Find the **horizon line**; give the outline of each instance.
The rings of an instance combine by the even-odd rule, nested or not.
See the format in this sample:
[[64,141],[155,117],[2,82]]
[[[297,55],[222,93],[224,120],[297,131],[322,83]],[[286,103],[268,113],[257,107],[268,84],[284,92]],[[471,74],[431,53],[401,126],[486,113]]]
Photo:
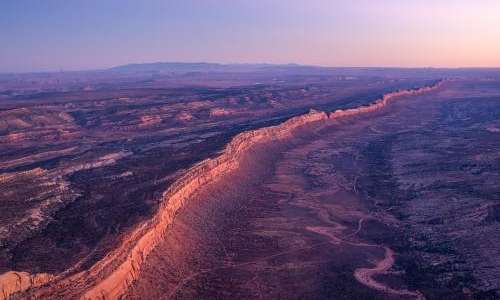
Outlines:
[[0,75],[11,75],[56,73],[67,73],[90,72],[101,72],[112,71],[112,69],[126,66],[137,65],[170,64],[201,64],[227,66],[260,66],[285,66],[304,67],[328,69],[381,69],[420,70],[427,70],[431,69],[436,70],[500,70],[500,66],[386,66],[382,65],[378,66],[370,66],[354,65],[344,66],[338,65],[334,66],[328,65],[304,64],[291,62],[287,63],[252,62],[222,62],[200,61],[155,61],[151,62],[132,62],[108,67],[73,69],[56,69],[33,71],[0,71]]

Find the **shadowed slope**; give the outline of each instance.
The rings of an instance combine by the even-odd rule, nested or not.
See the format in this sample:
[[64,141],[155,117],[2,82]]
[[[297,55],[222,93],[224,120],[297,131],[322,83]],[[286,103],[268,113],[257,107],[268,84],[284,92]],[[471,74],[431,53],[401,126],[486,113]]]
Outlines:
[[[129,285],[137,279],[143,262],[149,254],[163,238],[167,230],[172,223],[174,216],[188,198],[193,196],[199,188],[218,180],[239,169],[241,159],[247,159],[245,155],[252,152],[254,147],[261,147],[268,143],[272,144],[292,138],[296,130],[301,131],[314,124],[372,112],[382,109],[392,98],[423,93],[439,87],[440,83],[432,87],[413,90],[400,91],[386,95],[381,99],[369,106],[335,112],[328,117],[326,113],[312,112],[306,115],[294,118],[278,126],[256,130],[238,135],[226,148],[222,155],[214,159],[209,159],[196,166],[170,188],[164,195],[165,200],[163,206],[152,220],[141,225],[128,236],[117,250],[112,252],[86,272],[77,274],[67,279],[60,275],[60,280],[55,280],[53,287],[44,288],[34,294],[42,295],[48,293],[57,297],[53,288],[57,289],[57,294],[64,298],[70,295],[77,295],[84,291],[84,297],[93,298],[105,297],[110,298],[117,298],[125,293]],[[75,285],[75,281],[79,282],[76,288],[63,291],[65,284]],[[95,286],[87,291],[87,286]]]

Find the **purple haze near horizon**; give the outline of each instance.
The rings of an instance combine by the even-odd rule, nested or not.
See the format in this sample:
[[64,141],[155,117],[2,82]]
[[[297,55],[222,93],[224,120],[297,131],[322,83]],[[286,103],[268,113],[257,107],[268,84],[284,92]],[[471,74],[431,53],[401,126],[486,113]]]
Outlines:
[[211,0],[145,1],[113,0],[105,1],[5,0],[0,3],[0,72],[96,69],[131,63],[164,61],[242,63],[294,63],[332,66],[473,67],[500,67],[500,1],[436,0],[409,1],[391,0],[337,0],[286,0],[253,1],[233,0]]

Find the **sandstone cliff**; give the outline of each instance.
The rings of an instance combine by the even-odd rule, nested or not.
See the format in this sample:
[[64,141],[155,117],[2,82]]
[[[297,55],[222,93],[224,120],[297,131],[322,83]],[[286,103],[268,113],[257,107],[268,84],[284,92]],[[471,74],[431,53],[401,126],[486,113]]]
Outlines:
[[[125,294],[128,288],[140,274],[142,264],[149,254],[168,231],[169,227],[178,211],[193,194],[202,187],[233,171],[238,169],[240,158],[255,145],[262,143],[283,140],[293,135],[296,130],[308,124],[342,118],[376,111],[382,108],[395,98],[426,93],[441,86],[441,81],[433,85],[417,89],[403,90],[387,94],[377,100],[373,104],[356,108],[336,111],[329,114],[322,112],[312,111],[307,114],[295,117],[279,125],[246,132],[239,134],[229,143],[218,157],[205,160],[192,167],[163,194],[163,201],[156,215],[150,220],[140,225],[122,241],[121,246],[106,256],[87,271],[78,273],[70,276],[61,275],[39,291],[33,291],[33,295],[37,296],[50,294],[50,289],[77,289],[71,296],[79,295],[84,299],[118,299]],[[37,285],[25,286],[18,288],[9,282],[0,280],[0,284],[8,293],[0,296],[0,300],[7,299],[11,293],[28,289]]]
[[[236,136],[226,147],[222,154],[216,158],[206,160],[195,166],[167,190],[163,196],[164,200],[157,215],[145,227],[149,229],[143,234],[132,248],[122,263],[103,280],[84,294],[83,299],[103,299],[103,294],[106,299],[118,299],[139,274],[141,264],[165,233],[172,222],[176,213],[184,204],[186,200],[201,187],[238,168],[240,157],[255,144],[262,142],[283,139],[292,135],[294,130],[309,123],[328,119],[328,115],[323,112],[312,111],[308,114],[293,118],[279,125],[252,131],[244,132]],[[106,258],[102,263],[106,264],[119,257],[120,253]],[[96,271],[100,271],[99,269],[107,266],[97,266]],[[139,235],[141,229],[135,233]]]
[[329,118],[339,118],[343,117],[356,115],[376,111],[388,105],[390,101],[396,98],[400,97],[417,95],[429,92],[438,88],[445,82],[441,80],[432,85],[420,88],[400,90],[386,94],[372,103],[372,104],[355,108],[343,110],[337,110],[334,112],[329,114]]
[[107,277],[94,287],[86,292],[84,298],[97,299],[103,295],[107,298],[115,299],[120,297],[126,290],[128,285],[138,276],[141,264],[168,228],[169,224],[173,221],[176,211],[182,207],[184,203],[197,189],[221,176],[238,168],[239,157],[255,144],[260,142],[283,139],[292,135],[294,130],[308,123],[366,113],[378,110],[385,106],[393,99],[400,97],[425,93],[437,88],[441,85],[443,81],[439,82],[431,86],[416,89],[402,90],[387,94],[370,105],[344,110],[338,110],[333,113],[329,113],[312,111],[305,115],[295,117],[279,125],[252,131],[244,132],[236,136],[227,146],[221,155],[214,159],[208,159],[195,166],[183,177],[174,184],[163,196],[164,200],[159,212],[152,222],[151,230],[142,236],[123,263]]
[[11,271],[0,275],[0,299],[7,299],[13,294],[17,292],[21,292],[31,288],[37,287],[44,284],[48,282],[54,278],[52,275],[43,273],[37,274],[31,274],[24,272],[17,272]]

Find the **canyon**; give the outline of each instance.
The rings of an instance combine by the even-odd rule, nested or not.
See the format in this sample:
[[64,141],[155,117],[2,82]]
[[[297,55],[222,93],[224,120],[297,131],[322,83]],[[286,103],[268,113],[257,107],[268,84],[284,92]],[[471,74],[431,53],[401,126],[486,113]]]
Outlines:
[[[172,123],[166,122],[163,115],[142,117],[139,125],[120,125],[105,137],[124,141],[140,140],[143,130],[148,129],[158,136],[170,132],[168,126],[180,122],[195,122],[196,131],[187,132],[181,125],[169,140],[156,140],[139,148],[113,147],[113,151],[92,151],[92,142],[84,148],[66,143],[54,149],[26,157],[17,157],[1,162],[3,191],[9,187],[6,183],[39,180],[42,187],[51,177],[59,180],[65,199],[51,202],[45,199],[39,210],[40,222],[21,216],[14,221],[32,222],[30,226],[18,226],[23,234],[14,238],[12,221],[3,237],[11,249],[32,245],[40,234],[55,232],[47,215],[54,216],[89,196],[87,185],[75,184],[98,172],[99,177],[128,181],[140,170],[125,167],[141,151],[166,142],[173,150],[153,152],[160,159],[165,155],[177,158],[175,147],[186,144],[181,153],[189,157],[178,166],[146,181],[156,186],[149,209],[108,233],[98,244],[88,244],[59,270],[37,265],[36,257],[44,257],[32,252],[10,268],[6,262],[0,281],[3,299],[167,299],[298,298],[417,299],[447,297],[493,297],[499,287],[495,272],[497,264],[490,252],[458,247],[457,230],[432,232],[428,226],[434,221],[427,208],[414,200],[428,185],[435,187],[441,176],[449,176],[436,171],[435,182],[426,185],[424,178],[410,177],[415,166],[404,163],[428,158],[431,154],[414,146],[388,155],[385,143],[392,141],[391,147],[404,147],[393,140],[412,134],[420,137],[407,140],[407,144],[424,141],[425,131],[444,139],[458,132],[443,128],[489,128],[477,136],[495,135],[496,98],[500,92],[491,80],[449,79],[418,80],[420,87],[406,87],[416,82],[387,81],[381,96],[350,94],[345,106],[316,98],[298,101],[297,106],[279,105],[270,101],[261,107],[258,103],[242,105],[238,114],[234,108],[213,108],[214,103],[190,102],[179,117],[178,107],[171,108]],[[498,188],[492,171],[482,174],[476,165],[471,171],[490,179],[474,207],[456,203],[467,214],[484,216],[470,239],[480,243],[498,228],[495,194]],[[85,136],[98,145],[105,145],[107,140],[92,134],[93,120],[75,122],[86,113],[72,113],[57,122],[71,122],[71,126],[52,124],[61,134],[42,130],[38,133],[59,140]],[[460,261],[486,260],[492,260],[483,267],[463,271],[464,279],[448,277]],[[21,132],[9,132],[6,139],[12,143],[26,143],[29,125],[11,121],[6,127],[20,126]],[[489,113],[489,118],[463,117],[464,109],[459,107],[471,99],[478,99],[477,114]],[[494,138],[480,158],[483,165],[498,164]],[[453,252],[437,254],[425,248],[437,239],[444,240]],[[35,163],[73,154],[72,161],[61,160],[52,168],[41,167]],[[229,135],[209,130],[232,127],[251,123]],[[439,266],[434,277],[417,274],[425,266]],[[455,140],[446,143],[448,156],[459,155]],[[463,195],[446,186],[444,193],[456,199]],[[456,115],[447,115],[443,108],[458,104]],[[127,126],[137,130],[137,137],[121,131]],[[436,201],[443,198],[434,191],[425,196]],[[474,124],[454,124],[463,118]],[[411,265],[411,257],[416,257],[420,266]],[[481,155],[468,148],[471,158]],[[462,175],[463,181],[479,179]],[[460,223],[449,219],[445,225]],[[17,261],[5,255],[4,261]],[[134,177],[134,187],[141,183]],[[105,127],[106,119],[97,122]],[[110,126],[117,121],[109,117]],[[39,169],[29,171],[30,164]],[[492,232],[482,237],[479,232]]]
[[[236,136],[227,146],[220,157],[202,162],[189,171],[184,178],[173,184],[172,188],[165,193],[163,202],[166,203],[160,210],[153,221],[155,225],[149,225],[150,229],[139,239],[123,263],[106,278],[95,287],[88,291],[83,297],[92,299],[97,298],[101,295],[105,298],[118,299],[126,292],[128,285],[138,278],[142,262],[166,233],[166,229],[171,225],[178,210],[182,208],[185,202],[200,188],[214,181],[221,180],[220,178],[237,171],[242,157],[253,147],[259,144],[274,143],[292,136],[295,130],[318,122],[363,114],[375,111],[384,107],[394,98],[410,95],[416,95],[431,91],[439,87],[443,82],[439,82],[433,86],[412,90],[399,91],[385,95],[373,104],[363,107],[344,110],[338,110],[329,115],[323,112],[312,111],[306,115],[295,117],[277,126],[243,133]],[[114,262],[104,262],[108,264]]]

